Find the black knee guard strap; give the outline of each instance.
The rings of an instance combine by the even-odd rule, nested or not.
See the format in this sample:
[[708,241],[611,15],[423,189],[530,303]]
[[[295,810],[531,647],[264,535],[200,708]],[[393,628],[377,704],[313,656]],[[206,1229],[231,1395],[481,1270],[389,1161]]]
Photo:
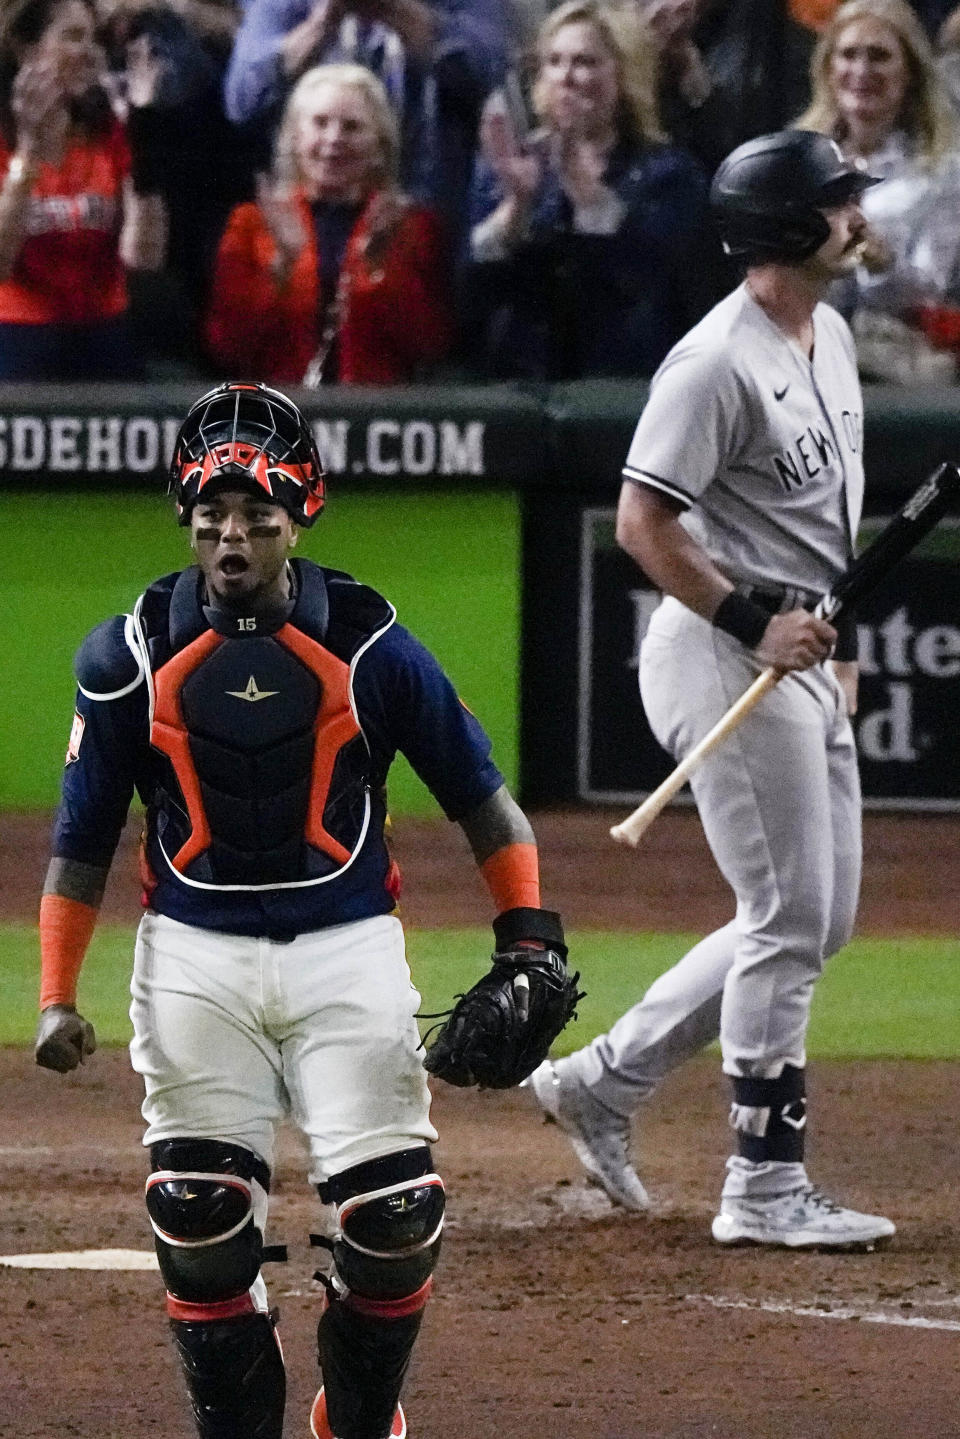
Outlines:
[[185,1378],[200,1439],[282,1439],[285,1398],[285,1375],[283,1361],[272,1317],[259,1312],[232,1319],[212,1322],[170,1321]]
[[433,1168],[431,1149],[424,1144],[378,1157],[347,1168],[316,1187],[322,1202],[339,1206],[355,1195],[384,1187],[389,1184],[418,1177],[431,1172]]
[[217,1305],[245,1294],[257,1278],[263,1255],[262,1233],[254,1224],[252,1183],[268,1189],[270,1176],[267,1166],[248,1150],[215,1141],[173,1140],[154,1145],[150,1153],[156,1167],[146,1183],[146,1206],[154,1232],[159,1265],[170,1297],[187,1303]]
[[786,1065],[777,1079],[732,1077],[734,1097],[729,1123],[737,1132],[739,1155],[756,1163],[767,1161],[803,1162],[806,1119],[805,1069]]

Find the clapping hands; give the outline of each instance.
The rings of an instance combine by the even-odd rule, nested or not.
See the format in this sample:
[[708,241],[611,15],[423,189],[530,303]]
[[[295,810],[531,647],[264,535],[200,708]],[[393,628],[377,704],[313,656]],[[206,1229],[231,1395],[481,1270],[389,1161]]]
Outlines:
[[501,96],[495,95],[487,102],[481,118],[480,141],[483,154],[500,181],[505,193],[525,205],[531,202],[540,185],[543,172],[542,149],[521,145]]
[[17,74],[12,87],[11,106],[17,137],[17,150],[26,160],[58,163],[64,151],[70,120],[59,64],[49,58],[24,63]]
[[568,130],[557,137],[556,147],[557,165],[564,191],[575,209],[589,208],[602,202],[610,193],[603,179],[606,167],[606,154],[595,142],[577,134],[575,130]]
[[257,202],[276,247],[273,265],[274,278],[281,284],[285,283],[290,271],[307,242],[308,238],[293,185],[272,175],[261,173],[256,178]]
[[169,61],[158,53],[148,34],[143,33],[126,46],[126,95],[129,106],[133,108],[142,108],[156,103],[162,81],[169,68]]

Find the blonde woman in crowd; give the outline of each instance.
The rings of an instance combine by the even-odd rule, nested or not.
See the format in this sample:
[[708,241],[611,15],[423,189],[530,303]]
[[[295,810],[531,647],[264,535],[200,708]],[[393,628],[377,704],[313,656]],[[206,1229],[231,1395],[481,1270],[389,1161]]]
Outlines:
[[317,66],[303,75],[289,97],[279,132],[273,173],[262,182],[257,201],[238,206],[231,215],[218,252],[206,329],[208,348],[217,366],[274,383],[388,384],[412,380],[445,353],[451,334],[440,223],[432,212],[412,205],[397,189],[398,132],[396,119],[382,83],[367,69],[346,63]]
[[[823,31],[811,63],[812,101],[797,125],[832,135],[845,154],[885,181],[864,193],[863,206],[871,231],[859,271],[835,302],[851,319],[861,353],[861,368],[879,378],[902,381],[951,378],[953,369],[946,342],[951,342],[949,314],[960,302],[960,156],[955,118],[924,28],[913,9],[902,0],[846,0]],[[931,352],[924,331],[944,352]]]
[[471,233],[465,304],[466,326],[487,375],[555,379],[600,374],[650,375],[676,339],[709,307],[723,289],[719,247],[707,207],[707,177],[692,156],[664,140],[655,105],[657,49],[636,13],[611,9],[592,0],[569,0],[550,14],[539,32],[528,132],[520,99],[502,93],[488,102],[471,205]]

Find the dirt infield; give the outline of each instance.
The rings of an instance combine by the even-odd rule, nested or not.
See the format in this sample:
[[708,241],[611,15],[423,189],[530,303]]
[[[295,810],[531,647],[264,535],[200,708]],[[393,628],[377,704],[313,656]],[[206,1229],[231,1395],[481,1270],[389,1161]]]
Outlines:
[[[732,915],[731,894],[712,862],[696,813],[689,809],[668,809],[635,851],[612,843],[608,827],[623,816],[622,811],[564,809],[536,813],[533,818],[542,855],[543,903],[561,910],[568,928],[581,927],[709,931]],[[870,814],[865,819],[865,868],[858,927],[862,934],[960,934],[960,886],[957,882],[957,857],[960,850],[960,815],[913,816]],[[392,842],[404,876],[403,907],[406,923],[415,925],[482,925],[489,916],[489,902],[460,829],[441,820],[401,819],[393,827]],[[44,814],[0,814],[0,916],[33,920],[46,862],[50,818]],[[103,918],[130,920],[138,911],[135,853],[138,826],[132,820],[124,834],[105,898]]]
[[[707,1058],[674,1076],[637,1126],[640,1163],[658,1204],[652,1217],[625,1216],[587,1186],[563,1137],[541,1122],[527,1091],[480,1095],[437,1086],[434,1117],[441,1134],[434,1156],[449,1188],[449,1233],[406,1397],[411,1439],[823,1439],[944,1439],[960,1435],[956,1350],[960,1337],[960,1156],[954,1116],[960,1104],[960,1067],[944,1063],[812,1065],[811,1167],[825,1186],[894,1218],[900,1231],[889,1249],[864,1256],[717,1250],[707,1238],[727,1148],[725,1088],[716,1063]],[[164,1321],[160,1281],[152,1272],[0,1267],[0,1436],[21,1439],[192,1438]],[[123,1052],[99,1052],[79,1075],[62,1077],[37,1070],[26,1052],[0,1051],[0,1255],[151,1246],[141,1199],[146,1166],[140,1143],[139,1086]],[[705,929],[725,920],[731,906],[691,814],[664,815],[656,844],[632,854],[609,844],[607,814],[537,816],[548,902],[560,906],[569,924]],[[960,822],[944,818],[912,822],[870,818],[861,930],[960,933],[956,859]],[[306,1235],[321,1225],[322,1211],[305,1183],[300,1140],[283,1132],[269,1240],[289,1244],[290,1262],[267,1271],[272,1301],[278,1304],[290,1382],[286,1435],[308,1439],[307,1412],[315,1383],[314,1330],[321,1293]],[[482,923],[487,912],[481,887],[470,889],[446,832],[426,823],[397,825],[396,848],[407,877],[406,915],[409,923]],[[0,900],[5,914],[32,915],[43,867],[46,821],[4,818]],[[107,912],[133,917],[133,885],[121,859]]]

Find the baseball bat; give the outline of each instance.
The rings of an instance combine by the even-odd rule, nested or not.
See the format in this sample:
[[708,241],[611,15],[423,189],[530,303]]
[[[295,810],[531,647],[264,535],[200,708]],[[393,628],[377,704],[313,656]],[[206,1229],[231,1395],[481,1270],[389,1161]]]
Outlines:
[[[947,461],[922,483],[893,519],[853,563],[818,604],[815,613],[833,623],[840,615],[870,593],[911,550],[936,526],[954,499],[960,496],[960,468],[956,462]],[[742,722],[786,672],[769,666],[637,809],[609,831],[614,840],[633,847],[706,756],[713,752]]]

